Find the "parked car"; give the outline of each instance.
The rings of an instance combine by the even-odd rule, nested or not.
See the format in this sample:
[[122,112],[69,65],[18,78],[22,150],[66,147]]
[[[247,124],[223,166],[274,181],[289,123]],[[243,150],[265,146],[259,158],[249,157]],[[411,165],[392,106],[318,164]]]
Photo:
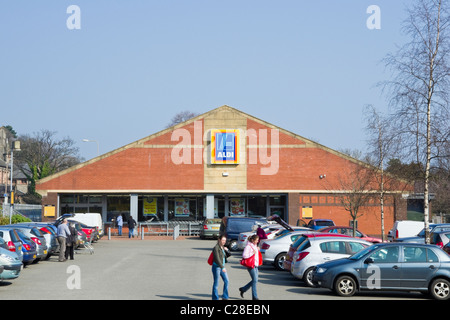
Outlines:
[[79,231],[83,231],[86,236],[86,240],[84,241],[92,242],[90,243],[97,241],[99,238],[98,232],[98,228],[96,227],[92,227],[88,226],[85,224],[71,219],[67,219],[69,223],[73,223],[76,230]]
[[0,237],[3,238],[7,245],[9,251],[14,252],[18,255],[18,257],[22,262],[23,258],[22,247],[22,242],[14,230],[14,228],[7,226],[0,226]]
[[320,287],[331,289],[339,296],[351,296],[360,291],[388,290],[409,291],[417,291],[428,293],[434,298],[440,300],[448,300],[450,296],[450,256],[435,245],[430,245],[411,243],[387,243],[375,244],[357,253],[351,257],[328,262],[319,265],[314,269],[312,277],[313,283]]
[[[344,234],[353,237],[353,229],[352,227],[344,226],[330,226],[332,227],[327,227],[317,230],[320,232],[330,233],[337,234]],[[371,237],[365,234],[358,230],[355,230],[355,238],[359,238],[362,240],[368,241],[372,243],[381,243],[382,239],[374,237]]]
[[[395,241],[399,242],[420,243],[425,244],[425,228],[423,228],[418,234],[412,237],[405,237],[396,239]],[[439,224],[430,224],[429,226],[429,230],[430,234],[436,232],[446,231],[450,231],[450,224],[446,223],[443,223]]]
[[220,232],[226,235],[227,239],[226,246],[232,251],[238,250],[238,246],[237,242],[240,233],[243,232],[251,231],[255,224],[266,224],[268,220],[261,218],[235,217],[224,217],[221,223]]
[[422,221],[398,220],[400,221],[395,221],[393,227],[388,233],[388,241],[396,241],[399,239],[397,238],[413,237],[417,235],[424,227],[424,222]]
[[222,219],[218,218],[214,218],[216,219],[205,219],[200,230],[200,234],[199,235],[201,239],[210,238],[217,238],[219,235],[220,230],[220,226]]
[[294,254],[297,250],[300,245],[310,237],[331,237],[329,236],[338,237],[350,237],[346,235],[334,234],[321,233],[316,231],[316,232],[307,233],[302,235],[302,237],[299,237],[295,242],[290,245],[284,261],[283,262],[283,269],[290,272],[291,270],[291,264],[293,260],[293,256]]
[[335,226],[335,223],[330,219],[314,219],[310,220],[306,226],[306,227],[310,228],[314,230],[318,230],[324,228],[324,227]]
[[293,226],[291,230],[282,229],[278,231],[274,234],[273,238],[276,238],[294,231],[300,231],[311,232],[315,232],[315,231],[309,228],[305,227],[301,227]]
[[100,213],[71,213],[69,214],[64,214],[60,217],[58,218],[54,224],[57,227],[61,222],[64,218],[70,219],[84,224],[90,227],[97,227],[98,231],[98,239],[102,237],[104,235],[103,222],[102,217]]
[[430,244],[434,244],[441,248],[442,248],[450,242],[450,230],[446,231],[442,231],[436,232],[431,233],[430,238]]
[[373,244],[372,243],[364,240],[353,238],[320,237],[319,237],[310,237],[301,244],[293,256],[293,260],[291,264],[291,274],[295,277],[304,281],[308,286],[312,287],[312,273],[315,266],[324,262],[348,257]]
[[38,252],[36,243],[27,236],[19,229],[14,229],[14,231],[18,237],[19,237],[22,242],[22,249],[23,259],[22,261],[25,266],[34,262],[38,262],[37,257]]
[[293,231],[289,232],[275,238],[271,239],[262,240],[260,244],[263,259],[263,263],[269,263],[274,265],[277,270],[283,270],[283,264],[288,250],[290,245],[295,242],[298,238],[302,236],[303,234],[313,232],[311,229],[305,229],[307,230]]
[[0,280],[7,280],[14,279],[18,277],[22,269],[22,263],[19,258],[16,254],[0,246],[0,264],[2,271],[0,274]]
[[47,260],[48,259],[59,250],[59,244],[57,240],[56,228],[52,225],[48,223],[42,222],[26,222],[22,223],[14,224],[15,225],[32,226],[36,227],[40,230],[46,241],[47,247],[47,256],[43,259]]
[[42,260],[46,258],[48,254],[48,249],[46,241],[43,234],[37,227],[33,226],[22,225],[18,224],[13,224],[15,225],[10,225],[12,226],[16,229],[21,231],[24,235],[31,239],[36,245],[37,253],[37,257],[35,261],[33,262],[36,262]]
[[448,244],[444,245],[443,249],[442,247],[443,251],[445,251],[449,256],[450,254],[450,243],[446,243]]
[[[283,226],[276,224],[270,224],[266,225],[261,226],[265,233],[268,238],[269,239],[273,238],[278,231],[282,230],[286,230]],[[256,230],[251,230],[253,231],[243,232],[239,234],[237,245],[238,243],[238,250],[243,250],[247,244],[248,240],[248,238],[252,235],[256,234]]]
[[83,245],[85,244],[83,243],[89,242],[89,240],[80,223],[76,221],[71,221],[72,224],[73,222],[74,227],[77,232],[77,238],[74,250],[75,249]]

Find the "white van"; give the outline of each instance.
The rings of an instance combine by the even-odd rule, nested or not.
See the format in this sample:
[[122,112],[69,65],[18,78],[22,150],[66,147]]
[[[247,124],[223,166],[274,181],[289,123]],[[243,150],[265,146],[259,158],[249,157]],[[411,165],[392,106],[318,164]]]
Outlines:
[[104,235],[103,224],[102,218],[100,213],[77,213],[72,216],[74,217],[70,217],[71,220],[75,220],[84,224],[91,227],[98,227],[99,235],[101,237]]
[[394,241],[399,238],[412,237],[417,235],[424,227],[424,222],[422,221],[417,221],[403,220],[401,221],[395,221],[393,228],[388,232],[388,241]]

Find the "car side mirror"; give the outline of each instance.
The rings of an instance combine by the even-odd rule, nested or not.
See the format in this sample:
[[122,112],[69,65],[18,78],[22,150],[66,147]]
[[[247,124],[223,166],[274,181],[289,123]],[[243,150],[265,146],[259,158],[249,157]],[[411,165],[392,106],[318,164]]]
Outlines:
[[374,262],[373,258],[369,258],[371,257],[367,258],[364,262],[366,264],[370,264],[374,263]]

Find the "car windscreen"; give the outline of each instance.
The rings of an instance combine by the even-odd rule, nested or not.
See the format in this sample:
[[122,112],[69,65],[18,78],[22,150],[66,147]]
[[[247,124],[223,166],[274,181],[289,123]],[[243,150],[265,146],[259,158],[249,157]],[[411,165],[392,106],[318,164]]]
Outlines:
[[311,245],[311,244],[308,238],[306,238],[305,241],[304,241],[297,247],[297,251],[302,251],[310,247]]
[[379,248],[381,246],[375,245],[371,245],[373,246],[370,246],[349,257],[349,259],[354,260],[358,260],[362,257],[368,253],[369,253]]
[[334,223],[332,221],[324,220],[320,220],[315,222],[316,226],[324,226],[322,227],[330,226],[334,226]]
[[16,231],[20,238],[21,239],[25,241],[31,241],[31,239],[20,230],[16,229]]
[[255,220],[251,220],[241,219],[243,220],[238,219],[228,220],[228,231],[232,233],[238,233],[252,231],[253,226],[254,226],[256,221]]
[[30,232],[34,235],[38,237],[39,237],[43,236],[42,231],[41,231],[37,228],[35,227],[31,229]]

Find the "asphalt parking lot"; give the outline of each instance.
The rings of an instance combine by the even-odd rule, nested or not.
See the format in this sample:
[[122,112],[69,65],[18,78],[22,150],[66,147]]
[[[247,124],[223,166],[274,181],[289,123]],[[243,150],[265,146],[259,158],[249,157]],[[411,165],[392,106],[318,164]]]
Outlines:
[[[215,240],[201,240],[197,238],[188,238],[181,240],[164,240],[116,239],[110,240],[104,238],[95,244],[95,253],[91,255],[87,252],[78,250],[73,261],[58,262],[56,255],[45,261],[25,267],[18,279],[0,282],[0,300],[155,300],[211,300],[212,273],[207,261],[210,251],[215,244]],[[261,300],[416,300],[425,300],[424,296],[418,293],[369,293],[348,298],[339,298],[326,289],[306,287],[301,281],[295,279],[287,272],[276,271],[271,265],[260,266],[260,276],[258,286],[258,294]],[[238,288],[251,280],[248,273],[239,263],[240,251],[231,256],[227,265],[230,282],[229,291],[231,300],[237,301],[242,299],[239,295]],[[251,293],[247,291],[245,299],[251,299]]]

